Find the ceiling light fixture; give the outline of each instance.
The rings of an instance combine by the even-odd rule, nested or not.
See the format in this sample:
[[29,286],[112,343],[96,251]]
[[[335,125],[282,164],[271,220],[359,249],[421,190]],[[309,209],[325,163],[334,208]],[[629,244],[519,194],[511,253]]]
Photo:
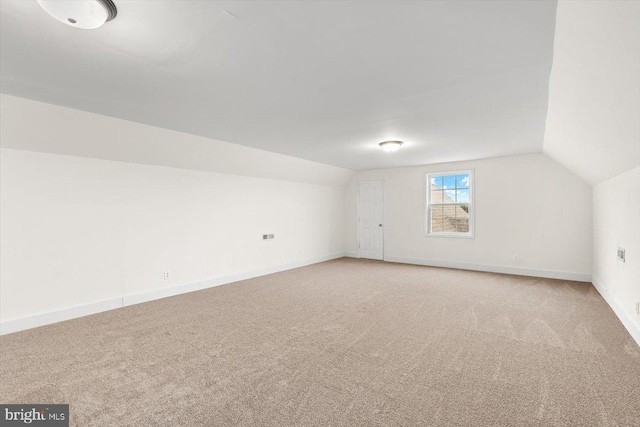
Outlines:
[[87,29],[95,29],[101,26],[106,22],[115,18],[117,14],[117,9],[114,3],[110,0],[37,0],[40,6],[50,15],[59,21],[74,28]]
[[386,141],[379,143],[380,147],[386,152],[394,152],[398,150],[403,143],[402,141]]

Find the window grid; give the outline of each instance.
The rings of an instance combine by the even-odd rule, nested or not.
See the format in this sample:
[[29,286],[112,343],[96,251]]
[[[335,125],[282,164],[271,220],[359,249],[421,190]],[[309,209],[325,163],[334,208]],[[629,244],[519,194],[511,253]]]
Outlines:
[[[465,237],[472,236],[473,226],[472,194],[473,178],[472,171],[460,171],[456,172],[427,174],[427,235],[437,235]],[[464,201],[458,201],[459,191],[466,192]],[[466,185],[459,186],[464,178],[460,178],[465,176],[468,181]],[[445,182],[454,186],[445,189]],[[433,197],[436,192],[440,193],[440,197]]]

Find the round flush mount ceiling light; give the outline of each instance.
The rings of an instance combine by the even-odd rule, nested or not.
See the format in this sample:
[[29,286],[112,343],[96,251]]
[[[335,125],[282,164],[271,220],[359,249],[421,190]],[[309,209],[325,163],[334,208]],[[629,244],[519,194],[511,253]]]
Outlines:
[[402,141],[384,141],[379,144],[382,149],[386,152],[394,152],[398,150],[403,143]]
[[40,6],[50,15],[59,21],[74,28],[87,29],[95,29],[101,26],[106,22],[115,18],[117,14],[117,10],[115,4],[110,0],[37,0]]

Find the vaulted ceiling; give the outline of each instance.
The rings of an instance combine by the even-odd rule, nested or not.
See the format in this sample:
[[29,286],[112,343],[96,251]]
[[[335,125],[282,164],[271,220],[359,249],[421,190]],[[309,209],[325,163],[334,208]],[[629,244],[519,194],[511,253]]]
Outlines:
[[640,165],[640,1],[585,1],[581,2],[561,1],[558,6],[553,68],[551,75],[549,105],[544,146],[544,152],[591,184],[599,183]]
[[[35,1],[1,1],[0,6],[0,77],[2,93],[9,94],[253,147],[356,170],[462,160],[542,151],[553,53],[556,1],[292,2],[117,1],[118,17],[97,30],[83,31],[60,24],[45,13]],[[405,140],[403,149],[391,155],[381,151],[376,144],[387,139]]]

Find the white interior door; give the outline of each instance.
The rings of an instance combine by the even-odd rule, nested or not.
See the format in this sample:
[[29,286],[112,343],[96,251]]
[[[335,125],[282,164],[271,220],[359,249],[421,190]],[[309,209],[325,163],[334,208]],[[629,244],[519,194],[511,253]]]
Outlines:
[[383,232],[384,228],[383,217],[383,181],[377,181],[375,182],[366,182],[358,184],[358,257],[380,260],[383,260]]

